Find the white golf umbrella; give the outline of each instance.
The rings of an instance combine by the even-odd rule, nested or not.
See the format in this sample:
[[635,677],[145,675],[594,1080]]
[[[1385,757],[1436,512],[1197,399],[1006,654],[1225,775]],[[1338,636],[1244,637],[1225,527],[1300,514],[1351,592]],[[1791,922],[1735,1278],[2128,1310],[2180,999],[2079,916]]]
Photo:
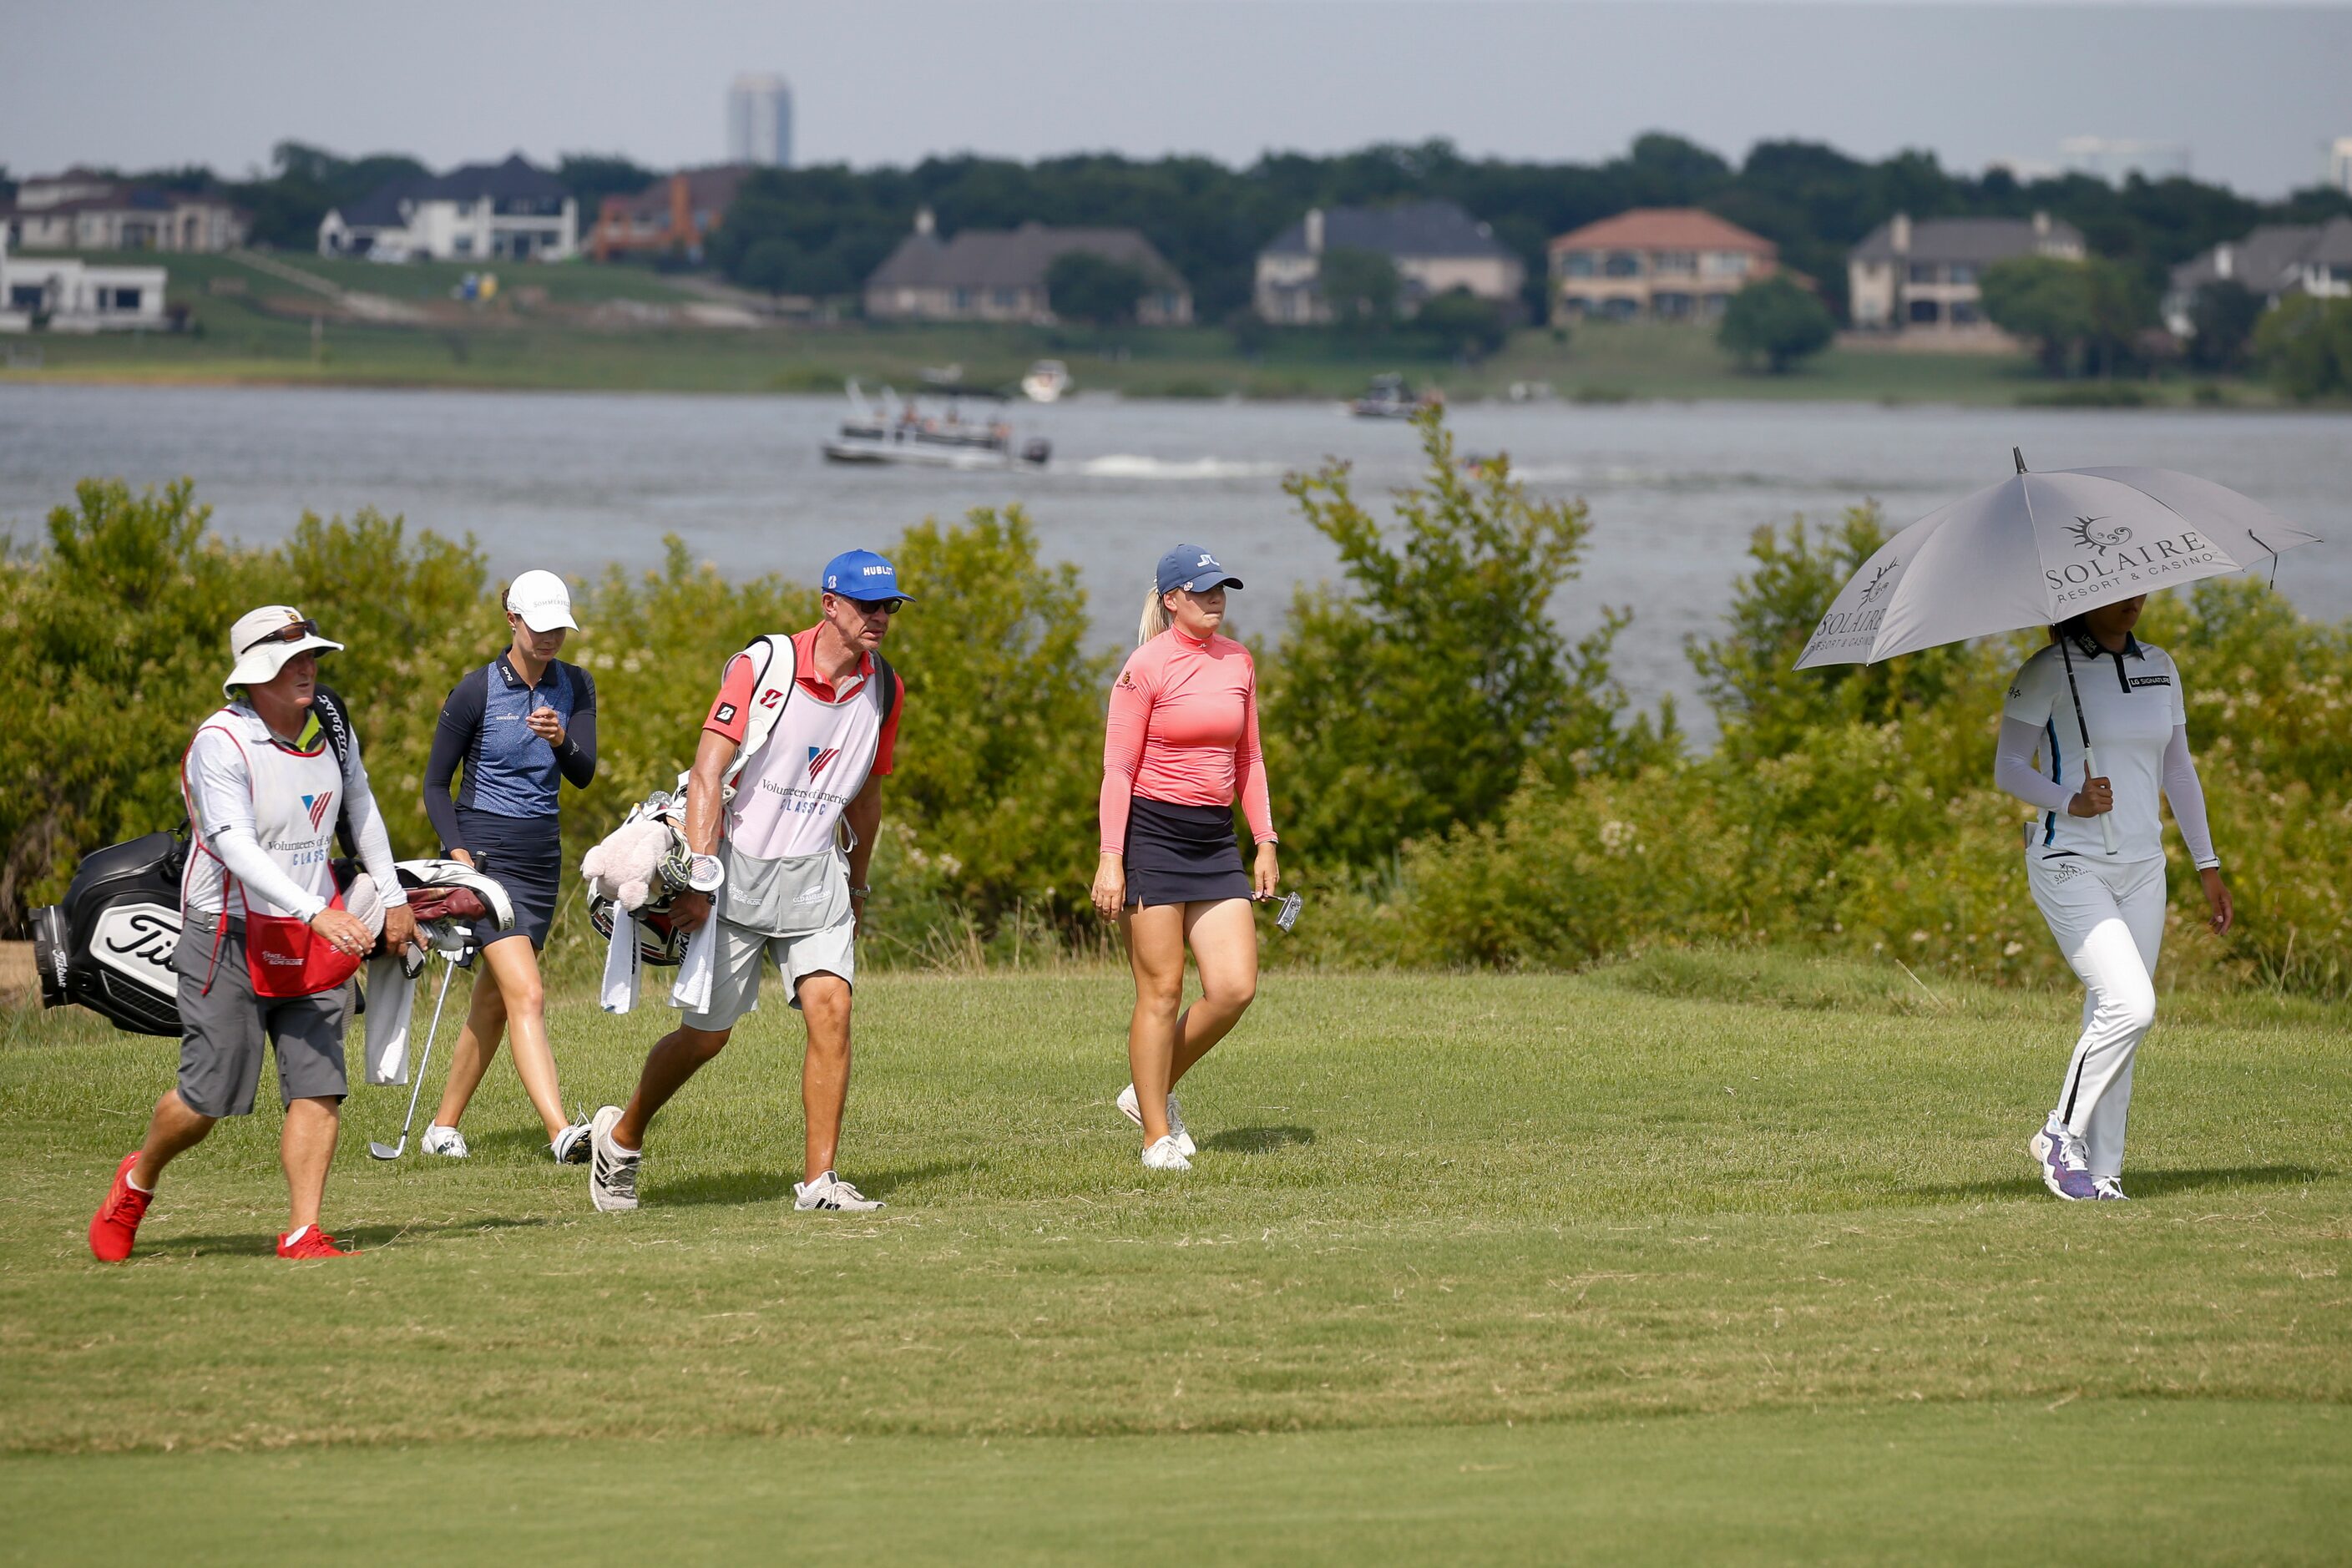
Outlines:
[[[2016,475],[1939,509],[1900,531],[1864,562],[1825,614],[1795,668],[1876,661],[1933,647],[2065,620],[2105,604],[2244,569],[2319,539],[2234,491],[2190,475],[2152,468],[2102,468],[2030,473],[2015,449]],[[2086,768],[2096,772],[2077,702]],[[2113,823],[2101,818],[2113,852]]]

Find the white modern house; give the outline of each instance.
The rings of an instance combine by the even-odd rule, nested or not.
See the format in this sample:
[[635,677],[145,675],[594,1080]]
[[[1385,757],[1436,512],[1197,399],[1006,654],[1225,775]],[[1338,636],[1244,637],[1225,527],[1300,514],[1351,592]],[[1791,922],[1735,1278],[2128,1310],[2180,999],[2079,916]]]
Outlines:
[[391,182],[350,207],[331,210],[321,221],[318,236],[320,255],[362,257],[383,260],[562,260],[578,254],[579,230],[577,201],[556,177],[516,154],[500,163],[461,166],[444,175]]
[[166,268],[160,267],[94,266],[73,258],[11,256],[5,233],[0,231],[0,332],[24,332],[37,326],[61,332],[165,329],[170,323],[165,310]]

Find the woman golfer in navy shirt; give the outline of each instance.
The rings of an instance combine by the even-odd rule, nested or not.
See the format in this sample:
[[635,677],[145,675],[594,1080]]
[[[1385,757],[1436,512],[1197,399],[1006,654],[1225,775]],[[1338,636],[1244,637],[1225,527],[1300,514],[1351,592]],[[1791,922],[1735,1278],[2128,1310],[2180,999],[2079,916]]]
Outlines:
[[[562,863],[558,796],[562,781],[584,788],[595,770],[595,696],[588,673],[555,658],[574,622],[565,584],[554,573],[531,570],[516,578],[505,598],[512,642],[493,662],[467,672],[446,700],[423,781],[425,809],[447,853],[500,881],[511,901],[516,923],[503,932],[478,921],[476,939],[490,984],[477,981],[437,1113],[422,1139],[425,1153],[463,1159],[469,1152],[457,1124],[506,1032],[510,1034],[517,1071],[545,1127],[555,1160],[578,1164],[588,1158],[587,1124],[565,1117],[544,1018],[544,993],[537,959],[553,917]],[[463,780],[453,799],[450,785],[462,763]]]

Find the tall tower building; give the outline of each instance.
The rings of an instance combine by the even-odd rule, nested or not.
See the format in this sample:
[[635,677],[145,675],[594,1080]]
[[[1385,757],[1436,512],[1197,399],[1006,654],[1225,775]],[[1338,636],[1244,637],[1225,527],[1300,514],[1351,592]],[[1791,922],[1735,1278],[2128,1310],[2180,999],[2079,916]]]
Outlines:
[[792,163],[792,96],[788,84],[779,76],[772,74],[748,74],[739,76],[730,87],[727,110],[729,158],[731,163],[786,167]]

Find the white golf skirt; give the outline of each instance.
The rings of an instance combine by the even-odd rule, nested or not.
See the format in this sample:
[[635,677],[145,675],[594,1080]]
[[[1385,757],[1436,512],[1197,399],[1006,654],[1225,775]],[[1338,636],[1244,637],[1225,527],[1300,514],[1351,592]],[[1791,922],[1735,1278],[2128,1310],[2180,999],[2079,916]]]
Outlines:
[[2053,1114],[2083,1139],[2093,1175],[2120,1177],[2136,1051],[2155,1016],[2154,974],[2163,930],[2166,906],[2165,862],[2159,857],[2118,864],[2087,856],[2048,853],[2037,848],[2028,851],[2029,887],[2061,950],[2085,986],[2082,1027]]

